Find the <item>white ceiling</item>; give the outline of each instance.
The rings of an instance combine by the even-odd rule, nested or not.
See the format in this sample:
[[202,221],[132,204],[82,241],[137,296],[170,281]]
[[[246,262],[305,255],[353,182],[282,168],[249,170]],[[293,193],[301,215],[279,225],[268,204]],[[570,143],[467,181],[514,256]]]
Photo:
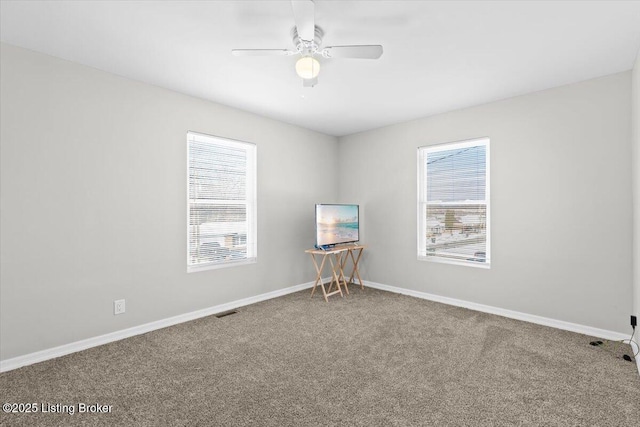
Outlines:
[[382,44],[385,51],[379,60],[323,59],[317,87],[304,89],[294,70],[295,57],[233,57],[231,48],[292,48],[290,32],[294,24],[290,1],[0,1],[0,24],[2,41],[201,98],[206,99],[332,135],[344,135],[631,69],[640,46],[640,1],[429,2],[425,1],[316,1],[316,24],[326,32],[322,45]]

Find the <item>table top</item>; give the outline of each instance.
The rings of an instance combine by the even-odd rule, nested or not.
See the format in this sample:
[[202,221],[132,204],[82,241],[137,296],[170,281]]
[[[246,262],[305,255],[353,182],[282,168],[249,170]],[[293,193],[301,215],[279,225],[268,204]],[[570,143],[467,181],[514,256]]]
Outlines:
[[305,250],[305,253],[318,254],[330,254],[342,252],[350,250],[358,250],[366,248],[366,245],[356,244],[345,244],[341,245],[337,245],[326,250],[314,248]]

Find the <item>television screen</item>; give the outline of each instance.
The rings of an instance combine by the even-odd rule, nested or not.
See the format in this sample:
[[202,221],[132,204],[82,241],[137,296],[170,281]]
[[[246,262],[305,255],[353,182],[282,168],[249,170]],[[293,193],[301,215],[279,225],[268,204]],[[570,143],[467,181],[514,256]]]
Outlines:
[[351,204],[316,204],[316,247],[331,246],[337,244],[355,242],[359,241],[359,206]]

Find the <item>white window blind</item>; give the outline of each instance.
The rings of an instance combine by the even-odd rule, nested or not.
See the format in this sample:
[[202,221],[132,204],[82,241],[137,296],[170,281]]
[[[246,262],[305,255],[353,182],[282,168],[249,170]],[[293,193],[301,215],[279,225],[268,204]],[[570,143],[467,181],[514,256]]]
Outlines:
[[256,231],[256,148],[254,144],[231,140],[192,132],[187,133],[188,184],[188,243],[187,266],[189,272],[249,262],[255,262],[257,254]]
[[418,258],[424,259],[489,267],[490,263],[490,223],[489,138],[483,138],[460,142],[422,147],[418,151],[418,192]]

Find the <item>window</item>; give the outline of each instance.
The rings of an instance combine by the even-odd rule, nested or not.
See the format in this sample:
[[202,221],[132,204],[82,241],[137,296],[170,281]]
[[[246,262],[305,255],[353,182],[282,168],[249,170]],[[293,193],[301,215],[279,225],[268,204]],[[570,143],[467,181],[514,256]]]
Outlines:
[[490,231],[489,138],[482,138],[467,141],[422,147],[418,149],[418,258],[451,263],[489,267],[490,263]]
[[190,132],[187,135],[188,203],[188,243],[187,268],[189,272],[221,267],[256,261],[256,146],[253,144]]

